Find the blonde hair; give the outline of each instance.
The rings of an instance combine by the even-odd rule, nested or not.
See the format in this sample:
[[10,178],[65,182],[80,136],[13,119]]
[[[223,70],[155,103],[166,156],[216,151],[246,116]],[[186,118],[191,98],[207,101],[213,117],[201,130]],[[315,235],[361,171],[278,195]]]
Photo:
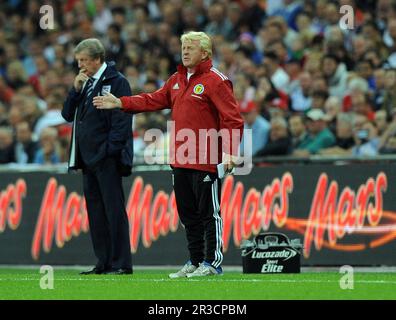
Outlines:
[[211,39],[206,33],[202,32],[197,32],[191,31],[182,35],[180,39],[182,43],[182,44],[186,41],[200,41],[200,46],[202,50],[208,53],[208,57],[211,58],[212,56],[212,43]]

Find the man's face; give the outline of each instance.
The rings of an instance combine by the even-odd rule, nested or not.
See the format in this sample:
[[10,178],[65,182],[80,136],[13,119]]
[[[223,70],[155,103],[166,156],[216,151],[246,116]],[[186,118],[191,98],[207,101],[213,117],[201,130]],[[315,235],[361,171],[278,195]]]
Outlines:
[[301,73],[299,77],[299,81],[301,88],[304,93],[309,91],[311,88],[312,81],[311,77],[309,73]]
[[323,73],[326,74],[324,75],[329,77],[332,76],[334,74],[337,68],[337,62],[330,58],[325,58],[323,62]]
[[396,81],[396,72],[393,70],[388,70],[385,75],[385,87],[388,89],[393,89],[395,87]]
[[306,125],[307,123],[307,128],[310,133],[314,135],[315,135],[322,131],[325,126],[324,123],[326,123],[322,120],[316,120],[308,119]]
[[336,135],[338,138],[345,139],[351,138],[353,134],[353,132],[351,124],[347,121],[339,120],[337,118],[336,129]]
[[31,140],[31,131],[27,122],[23,122],[19,124],[18,124],[16,128],[16,137],[18,141],[23,143]]
[[76,53],[75,57],[78,64],[79,70],[84,69],[85,71],[84,73],[89,76],[91,76],[95,75],[97,71],[98,71],[102,64],[99,58],[94,59],[89,56],[86,51],[81,51],[83,52]]
[[193,68],[198,65],[201,61],[208,57],[208,56],[207,52],[206,52],[201,49],[200,42],[199,40],[187,41],[187,40],[182,43],[182,59],[183,65],[187,68]]
[[380,110],[375,113],[375,122],[376,126],[381,132],[385,130],[387,126],[387,115],[385,110]]
[[305,127],[301,117],[297,116],[296,116],[289,118],[289,125],[290,131],[293,137],[298,137],[305,131]]
[[356,94],[358,95],[352,95],[352,108],[355,113],[365,115],[367,114],[370,108],[365,99],[364,95],[360,94]]
[[357,67],[357,71],[358,75],[364,78],[365,79],[369,79],[372,75],[373,70],[372,69],[370,64],[364,61],[363,61],[359,63]]
[[270,136],[272,141],[276,141],[282,138],[287,137],[287,128],[278,123],[274,122],[276,123],[271,123]]

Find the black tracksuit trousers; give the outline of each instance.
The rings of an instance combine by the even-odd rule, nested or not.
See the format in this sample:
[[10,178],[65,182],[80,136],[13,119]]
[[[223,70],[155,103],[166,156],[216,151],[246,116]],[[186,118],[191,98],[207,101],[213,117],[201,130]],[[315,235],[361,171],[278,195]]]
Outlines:
[[197,266],[204,260],[217,268],[221,265],[223,258],[223,239],[222,241],[223,225],[220,210],[221,181],[217,176],[217,174],[198,170],[179,168],[173,168],[173,184],[176,200],[178,212],[180,219],[185,228],[188,243],[188,247],[191,263]]

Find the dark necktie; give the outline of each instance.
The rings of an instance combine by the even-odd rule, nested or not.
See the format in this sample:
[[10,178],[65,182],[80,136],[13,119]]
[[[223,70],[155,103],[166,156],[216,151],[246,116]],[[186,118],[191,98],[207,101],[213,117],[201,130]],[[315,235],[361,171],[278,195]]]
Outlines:
[[86,83],[87,88],[86,89],[85,100],[86,102],[92,93],[94,86],[93,88],[94,78],[90,77],[87,81],[87,85]]

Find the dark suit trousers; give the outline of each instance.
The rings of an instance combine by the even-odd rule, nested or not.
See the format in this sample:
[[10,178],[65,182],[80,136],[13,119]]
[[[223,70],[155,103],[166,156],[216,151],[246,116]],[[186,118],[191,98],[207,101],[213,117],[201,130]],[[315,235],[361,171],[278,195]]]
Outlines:
[[125,208],[125,200],[122,185],[122,178],[117,169],[116,158],[108,157],[101,161],[94,169],[86,168],[83,171],[83,182],[84,192],[88,214],[91,237],[95,254],[98,260],[96,267],[104,270],[124,268],[127,269],[132,269],[132,263],[129,232],[129,225]]

